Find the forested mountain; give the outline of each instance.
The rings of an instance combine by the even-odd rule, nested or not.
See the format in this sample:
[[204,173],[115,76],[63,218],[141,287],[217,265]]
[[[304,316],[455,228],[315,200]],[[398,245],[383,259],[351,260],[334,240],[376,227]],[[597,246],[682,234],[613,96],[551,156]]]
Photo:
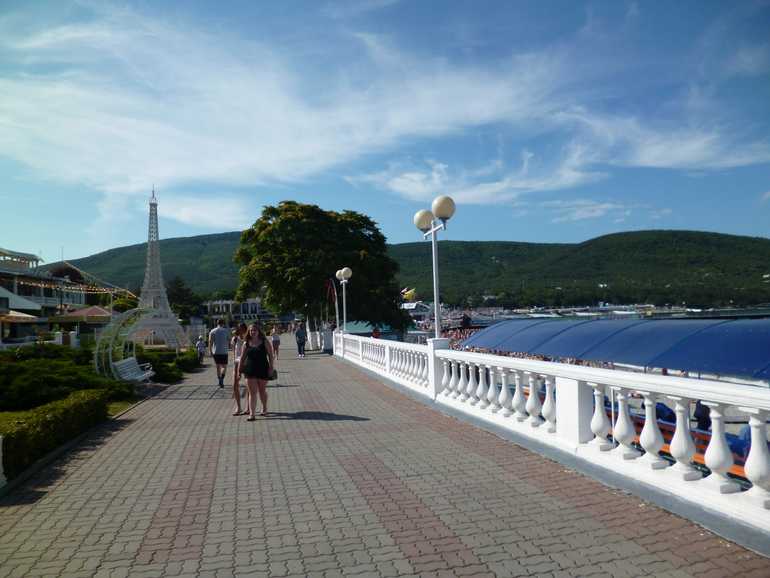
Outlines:
[[[762,277],[770,272],[770,239],[688,231],[642,231],[608,235],[577,244],[544,244],[509,242],[479,242],[441,241],[439,247],[442,299],[451,303],[481,303],[484,296],[504,305],[581,305],[601,301],[622,302],[685,303],[695,306],[756,304],[770,301],[770,278]],[[237,285],[237,268],[231,259],[239,240],[239,232],[161,240],[160,249],[164,278],[180,276],[198,293],[231,293]],[[143,278],[146,244],[139,244],[115,249],[73,261],[75,265],[104,280],[137,290]],[[431,253],[430,242],[391,245],[388,252],[401,266],[400,281],[402,286],[416,287],[420,298],[432,299]]]

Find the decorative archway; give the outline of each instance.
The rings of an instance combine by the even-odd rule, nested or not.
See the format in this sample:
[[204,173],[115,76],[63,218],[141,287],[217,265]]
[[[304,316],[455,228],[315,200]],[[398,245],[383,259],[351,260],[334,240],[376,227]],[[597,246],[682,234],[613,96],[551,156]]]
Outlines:
[[152,310],[138,308],[128,310],[113,318],[111,322],[102,329],[96,342],[94,353],[94,363],[96,371],[101,375],[117,378],[112,363],[135,356],[135,344],[133,336],[141,319],[152,312]]

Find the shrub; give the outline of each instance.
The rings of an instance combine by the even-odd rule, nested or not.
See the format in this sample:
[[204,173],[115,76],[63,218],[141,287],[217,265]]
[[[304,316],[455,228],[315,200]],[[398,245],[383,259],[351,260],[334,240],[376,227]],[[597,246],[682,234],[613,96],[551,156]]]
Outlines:
[[52,402],[21,414],[11,421],[0,421],[0,433],[3,437],[3,465],[5,474],[9,479],[18,475],[35,461],[62,444],[68,441],[106,419],[108,394],[105,390],[84,390],[74,392],[64,399]]
[[172,384],[181,381],[183,377],[183,371],[174,363],[159,363],[152,366],[155,373],[153,380],[160,383]]
[[175,362],[179,369],[185,372],[190,372],[200,367],[199,359],[197,353],[193,348],[189,348],[184,352],[179,354]]
[[[90,352],[85,353],[67,348],[46,345],[41,347],[31,347],[19,349],[12,357],[4,356],[0,359],[0,411],[26,410],[67,396],[76,390],[93,389],[105,389],[112,399],[124,399],[133,396],[133,386],[96,374],[90,363]],[[88,363],[82,363],[87,355]]]

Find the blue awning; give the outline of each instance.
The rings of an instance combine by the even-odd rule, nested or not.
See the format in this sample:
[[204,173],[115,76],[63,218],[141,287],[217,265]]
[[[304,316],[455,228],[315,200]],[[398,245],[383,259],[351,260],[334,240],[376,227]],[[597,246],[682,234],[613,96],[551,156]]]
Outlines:
[[503,321],[478,332],[463,342],[464,346],[502,352],[516,352],[548,356],[554,358],[575,358],[589,361],[612,362],[651,367],[765,379],[770,379],[770,319],[723,319],[661,319],[651,320],[631,319],[609,320],[560,319],[520,319]]

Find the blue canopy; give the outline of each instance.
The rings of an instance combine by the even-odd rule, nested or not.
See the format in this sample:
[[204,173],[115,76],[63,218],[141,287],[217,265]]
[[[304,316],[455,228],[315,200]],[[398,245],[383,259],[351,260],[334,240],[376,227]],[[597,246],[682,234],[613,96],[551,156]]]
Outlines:
[[591,361],[625,363],[633,365],[748,377],[759,379],[770,379],[770,319],[659,319],[653,320],[631,319],[609,320],[557,319],[518,319],[503,321],[478,332],[463,342],[463,346],[506,352],[516,352],[541,355],[557,358],[570,357]]

